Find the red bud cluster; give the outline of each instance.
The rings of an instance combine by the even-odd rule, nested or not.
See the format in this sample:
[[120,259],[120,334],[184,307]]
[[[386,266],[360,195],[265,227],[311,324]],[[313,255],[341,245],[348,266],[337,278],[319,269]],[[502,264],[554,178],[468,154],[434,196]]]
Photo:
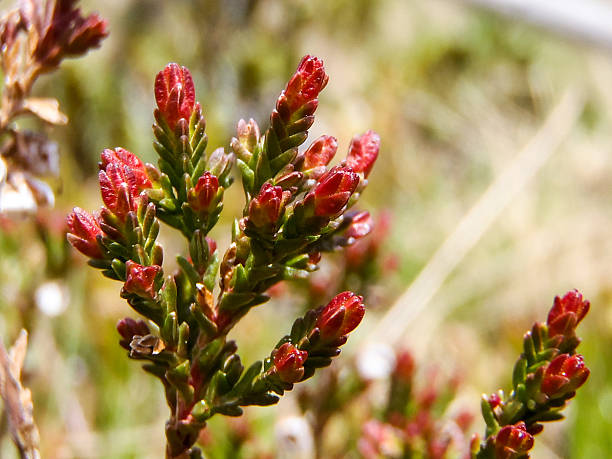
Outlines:
[[107,208],[122,219],[125,219],[128,212],[136,210],[142,191],[152,186],[143,163],[132,153],[121,148],[113,150],[103,150],[100,166],[99,181],[103,201]]
[[327,166],[336,153],[338,147],[337,140],[335,137],[323,135],[313,142],[304,153],[304,169],[307,170],[322,166]]
[[516,459],[524,457],[527,452],[533,447],[534,441],[533,436],[527,433],[525,422],[521,421],[513,425],[509,425],[502,427],[495,437],[495,459]]
[[186,67],[182,67],[175,63],[169,63],[157,76],[155,82],[155,98],[160,112],[171,130],[173,130],[180,119],[189,120],[195,107],[195,89],[191,75],[189,71]]
[[371,130],[370,130],[363,134],[364,135],[354,137],[350,146],[346,161],[347,166],[351,167],[356,173],[363,173],[366,178],[369,174],[378,156],[380,144],[380,138],[378,134]]
[[274,369],[282,381],[288,383],[294,383],[300,381],[304,374],[304,368],[303,366],[308,356],[308,352],[300,350],[290,343],[283,343],[275,352],[273,358]]
[[67,235],[67,239],[73,247],[85,255],[95,259],[102,259],[103,255],[97,241],[97,236],[102,235],[102,231],[99,225],[97,218],[80,208],[76,206],[67,218],[67,223],[70,231]]
[[321,312],[315,326],[319,328],[321,337],[324,341],[331,342],[341,340],[358,326],[362,319],[365,313],[365,308],[363,302],[363,298],[349,291],[337,294]]
[[196,212],[207,214],[212,210],[211,207],[216,204],[216,198],[219,187],[219,182],[216,176],[207,171],[198,179],[197,185],[188,191],[188,201],[191,208]]
[[256,197],[251,200],[249,207],[248,222],[256,228],[262,230],[274,231],[280,218],[284,211],[284,206],[291,196],[290,191],[285,191],[279,186],[274,186],[268,183],[265,183]]
[[144,266],[130,260],[128,260],[126,264],[126,280],[123,288],[124,292],[134,294],[145,298],[152,299],[156,296],[155,282],[158,275],[161,271],[161,267],[157,265],[148,266]]
[[279,99],[286,98],[287,103],[291,112],[295,111],[307,103],[315,100],[326,85],[328,81],[328,76],[325,72],[323,61],[313,56],[308,55],[304,56],[295,73],[291,78]]
[[562,398],[576,391],[576,389],[583,385],[587,379],[590,373],[589,369],[585,366],[582,355],[576,354],[571,356],[568,354],[561,354],[551,361],[545,371],[541,386],[541,391],[551,398]]
[[316,216],[321,217],[333,218],[340,214],[348,202],[351,196],[356,189],[360,179],[358,175],[351,169],[347,167],[336,166],[330,170],[322,177],[319,180],[313,191],[311,191],[304,201],[314,200],[314,212]]
[[572,335],[576,327],[588,312],[590,307],[590,302],[587,300],[583,300],[583,295],[576,290],[572,290],[561,298],[559,296],[555,297],[552,309],[549,313],[547,320],[549,335],[551,337],[558,335]]

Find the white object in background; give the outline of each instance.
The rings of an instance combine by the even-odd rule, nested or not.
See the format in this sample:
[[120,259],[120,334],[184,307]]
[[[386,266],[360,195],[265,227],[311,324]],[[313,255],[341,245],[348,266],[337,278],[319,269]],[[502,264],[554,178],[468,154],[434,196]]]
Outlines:
[[69,294],[68,290],[64,284],[58,281],[49,281],[42,284],[36,289],[34,297],[37,306],[39,310],[48,316],[52,317],[60,315],[66,310],[69,300]]
[[368,381],[375,380],[387,379],[394,369],[396,362],[395,353],[390,345],[378,342],[373,342],[365,345],[365,347],[357,354],[356,361],[357,370],[361,378]]
[[559,35],[573,38],[612,50],[612,4],[599,0],[466,0],[459,0],[464,3],[468,3],[489,9],[515,19],[532,23],[550,30]]
[[280,459],[312,459],[314,456],[314,444],[312,431],[309,424],[305,418],[300,416],[288,416],[280,419],[275,426],[275,434],[278,448],[277,449],[278,453],[277,457]]

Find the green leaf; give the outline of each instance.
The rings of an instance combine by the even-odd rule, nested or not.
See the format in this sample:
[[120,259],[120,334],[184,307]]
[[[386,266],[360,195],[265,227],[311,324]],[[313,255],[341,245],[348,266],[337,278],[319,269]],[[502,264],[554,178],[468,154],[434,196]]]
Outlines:
[[176,259],[180,267],[183,272],[187,277],[191,283],[193,288],[195,288],[195,285],[200,281],[200,277],[198,273],[193,266],[187,259],[180,255],[178,255]]
[[254,171],[244,162],[240,159],[236,159],[237,165],[241,173],[242,178],[245,189],[249,191],[254,191],[253,189],[255,177]]
[[119,280],[124,281],[125,281],[126,277],[126,268],[125,263],[120,260],[116,258],[112,260],[111,265],[112,269],[115,273]]
[[216,335],[218,330],[216,324],[211,321],[200,309],[194,302],[190,306],[190,311],[193,317],[196,321],[200,328],[207,336],[211,337]]
[[256,361],[245,371],[230,393],[234,396],[239,396],[246,392],[251,388],[253,381],[261,372],[263,364],[261,361]]
[[500,427],[498,423],[491,407],[485,395],[482,396],[481,403],[481,407],[482,415],[487,427],[486,430],[486,437],[496,434]]
[[238,417],[242,415],[243,414],[243,410],[239,406],[233,405],[222,405],[214,407],[215,411],[219,413],[227,416]]
[[177,316],[176,311],[172,311],[166,315],[163,325],[160,331],[160,334],[163,340],[171,347],[175,347],[178,343],[178,329]]
[[514,368],[513,375],[513,386],[515,390],[519,383],[524,383],[526,375],[527,362],[522,356],[516,363]]
[[162,303],[166,310],[167,315],[171,312],[176,311],[177,307],[177,289],[175,281],[172,276],[168,276],[165,280],[164,285],[162,291]]

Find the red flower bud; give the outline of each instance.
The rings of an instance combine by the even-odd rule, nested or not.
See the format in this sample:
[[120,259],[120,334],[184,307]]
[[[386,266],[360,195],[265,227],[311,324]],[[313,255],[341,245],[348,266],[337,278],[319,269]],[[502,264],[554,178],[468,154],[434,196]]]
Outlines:
[[533,437],[526,431],[525,422],[521,421],[514,425],[507,425],[501,428],[495,438],[495,443],[496,459],[512,459],[522,457],[533,447],[534,441]]
[[303,365],[308,356],[308,352],[299,350],[292,344],[288,343],[284,343],[273,353],[273,361],[274,367],[281,380],[287,383],[294,383],[300,381],[304,374],[304,369]]
[[130,192],[132,196],[137,197],[141,191],[152,187],[147,171],[146,167],[142,161],[135,155],[129,151],[117,146],[114,150],[106,149],[102,152],[99,166],[101,170],[106,170],[110,163],[114,163],[123,167],[128,184],[130,188]]
[[362,302],[363,298],[349,291],[337,294],[321,312],[317,320],[316,325],[319,329],[321,338],[325,341],[335,341],[345,336],[356,328],[361,321],[365,313],[365,308]]
[[352,219],[349,228],[346,230],[345,235],[347,237],[358,239],[362,238],[369,234],[372,230],[373,226],[373,221],[368,211],[362,211],[352,216]]
[[83,254],[92,258],[99,259],[105,258],[97,242],[97,236],[102,235],[102,231],[96,218],[79,207],[75,207],[71,213],[67,218],[67,224],[70,231],[67,235],[67,239],[72,246]]
[[368,176],[378,156],[380,144],[380,138],[378,134],[371,130],[370,130],[360,136],[355,136],[352,140],[346,162],[347,166],[351,167],[356,173],[364,173],[365,178]]
[[130,351],[130,343],[134,336],[145,336],[151,333],[146,323],[142,320],[136,320],[128,317],[120,320],[117,324],[116,328],[122,338],[120,345],[126,349]]
[[123,289],[125,292],[135,294],[142,297],[152,299],[156,296],[155,281],[158,275],[162,269],[159,265],[143,266],[135,262],[128,260],[126,264],[126,280],[124,284]]
[[180,119],[186,119],[188,122],[195,107],[195,90],[192,78],[189,71],[186,67],[182,67],[175,63],[169,63],[157,76],[155,82],[155,96],[158,107],[169,127],[173,130]]
[[277,223],[284,211],[284,207],[291,195],[290,191],[285,191],[279,186],[274,186],[268,183],[265,183],[256,197],[251,200],[249,207],[249,214],[248,219],[251,224],[258,229],[272,231],[276,229]]
[[561,298],[557,296],[554,300],[553,306],[550,311],[547,319],[547,323],[550,337],[560,335],[573,334],[575,328],[589,311],[590,305],[589,301],[583,299],[582,295],[576,290],[572,290]]
[[551,361],[545,371],[540,390],[551,398],[560,398],[568,394],[573,392],[585,382],[590,373],[589,369],[584,365],[583,357],[578,354],[571,356],[568,354],[561,354]]
[[328,171],[325,175],[320,178],[313,191],[304,200],[314,199],[315,216],[333,218],[340,214],[348,202],[352,194],[359,183],[359,177],[351,168],[336,166]]
[[103,201],[107,208],[121,218],[125,218],[128,212],[136,210],[140,199],[140,192],[152,186],[143,163],[132,153],[119,147],[115,151],[106,149],[101,155],[102,160],[99,165],[101,169],[99,176],[100,187]]
[[327,166],[337,151],[337,139],[331,136],[324,135],[315,140],[304,153],[304,169],[307,170],[321,166]]
[[199,178],[196,186],[189,190],[188,195],[188,201],[190,206],[195,212],[206,213],[212,211],[211,206],[214,202],[219,188],[219,183],[217,177],[207,171]]
[[295,73],[291,78],[281,96],[286,98],[290,111],[294,112],[308,102],[315,100],[326,85],[328,81],[328,77],[325,72],[323,64],[321,60],[314,56],[306,55],[302,59]]

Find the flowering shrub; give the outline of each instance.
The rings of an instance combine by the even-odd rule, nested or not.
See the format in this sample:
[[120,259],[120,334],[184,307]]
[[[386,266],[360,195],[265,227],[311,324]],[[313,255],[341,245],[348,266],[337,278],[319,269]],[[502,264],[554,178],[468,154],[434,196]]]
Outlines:
[[[371,131],[353,140],[347,158],[335,167],[327,167],[338,147],[335,138],[323,136],[302,153],[297,148],[305,142],[318,104],[318,95],[328,81],[321,59],[305,56],[279,97],[270,118],[270,126],[262,135],[255,120],[240,121],[229,152],[222,148],[207,152],[205,122],[189,70],[174,63],[165,67],[155,79],[154,147],[159,156],[158,167],[145,163],[125,149],[105,150],[101,157],[99,179],[104,208],[92,215],[76,207],[68,218],[70,243],[107,277],[123,282],[121,295],[146,321],[127,318],[119,321],[120,344],[128,350],[131,358],[146,361],[143,368],[163,382],[171,416],[166,426],[167,457],[199,457],[199,450],[193,447],[207,420],[215,414],[241,416],[243,406],[275,404],[283,393],[314,374],[318,368],[328,366],[365,315],[362,298],[348,291],[335,296],[327,306],[310,310],[295,321],[289,334],[281,338],[268,357],[244,369],[234,341],[227,340],[227,334],[252,308],[268,301],[267,290],[282,280],[303,279],[316,269],[321,252],[333,251],[369,231],[362,213],[348,212],[367,185],[367,177],[378,155],[379,137]],[[234,163],[238,166],[246,199],[242,217],[234,221],[231,244],[222,256],[208,233],[216,223],[222,210],[224,191],[232,184],[231,170]],[[177,256],[178,270],[174,275],[164,275],[162,248],[156,240],[162,222],[185,236],[188,253]]]
[[579,292],[574,290],[561,297],[556,297],[547,319],[546,323],[535,323],[530,331],[525,334],[523,342],[523,352],[515,365],[512,380],[512,391],[506,396],[502,390],[489,396],[484,396],[481,405],[483,416],[487,425],[485,440],[479,445],[477,435],[472,440],[473,458],[515,459],[527,458],[534,443],[534,436],[543,430],[543,422],[564,419],[561,411],[575,395],[578,388],[584,384],[589,375],[589,370],[584,364],[582,355],[576,354],[576,349],[580,341],[575,332],[576,327],[588,312],[590,304]]

